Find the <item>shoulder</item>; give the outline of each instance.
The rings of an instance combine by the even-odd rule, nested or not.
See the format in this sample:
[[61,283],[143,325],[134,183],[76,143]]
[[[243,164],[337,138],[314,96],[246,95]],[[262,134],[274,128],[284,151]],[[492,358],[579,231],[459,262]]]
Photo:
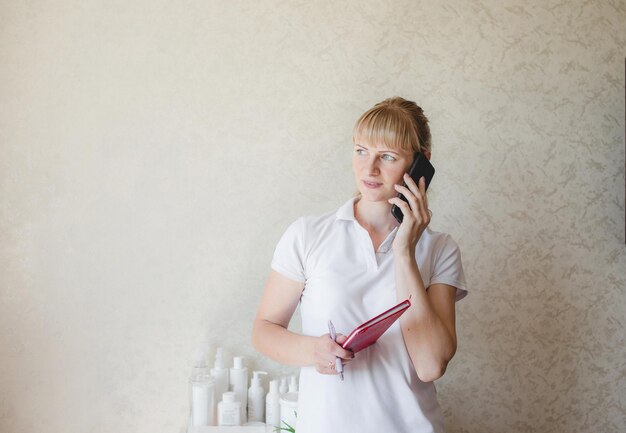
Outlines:
[[329,227],[333,226],[338,219],[338,213],[347,206],[346,202],[338,211],[337,209],[318,214],[305,215],[300,217],[290,224],[298,231],[304,234],[311,233],[318,233],[322,232]]
[[454,239],[448,233],[437,232],[427,229],[422,236],[420,243],[424,240],[423,252],[428,278],[428,285],[439,284],[444,284],[452,286],[456,288],[456,292],[455,299],[458,301],[467,295],[467,291],[460,250],[458,245]]
[[302,216],[291,222],[287,227],[286,231],[289,232],[304,234],[308,232],[313,232],[317,231],[321,227],[327,225],[332,222],[330,215],[326,214],[321,215],[310,215]]
[[442,252],[459,250],[459,247],[456,241],[447,233],[434,231],[429,228],[426,228],[418,244],[418,248],[421,245],[425,251],[436,256],[441,254]]
[[301,217],[298,220],[303,228],[307,231],[311,231],[315,232],[320,230],[322,228],[332,224],[336,219],[336,211],[330,211],[322,214],[314,215],[309,215]]

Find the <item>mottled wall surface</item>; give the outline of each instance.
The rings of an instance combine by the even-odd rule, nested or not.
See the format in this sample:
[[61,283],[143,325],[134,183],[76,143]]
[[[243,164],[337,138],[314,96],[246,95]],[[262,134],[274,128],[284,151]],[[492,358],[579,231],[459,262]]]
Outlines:
[[204,338],[248,357],[249,366],[283,374],[295,371],[257,356],[249,343],[251,324],[276,241],[289,223],[299,216],[336,209],[355,190],[350,167],[351,127],[360,113],[387,96],[400,95],[417,100],[431,118],[436,172],[430,199],[435,230],[450,232],[461,246],[471,295],[458,304],[459,351],[438,386],[449,432],[623,432],[625,427],[626,377],[624,332],[626,272],[624,220],[624,58],[626,54],[626,3],[622,1],[461,1],[445,2],[313,1],[253,2],[75,1],[0,2],[0,257],[0,432],[137,431],[181,431],[188,411],[187,378],[196,348]]

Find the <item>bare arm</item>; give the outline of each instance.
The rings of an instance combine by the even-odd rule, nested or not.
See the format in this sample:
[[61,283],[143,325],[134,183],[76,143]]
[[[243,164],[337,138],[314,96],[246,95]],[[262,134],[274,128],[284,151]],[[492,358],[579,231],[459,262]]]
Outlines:
[[418,376],[422,381],[429,382],[440,378],[445,372],[448,363],[456,353],[455,306],[455,287],[443,284],[434,284],[426,291],[414,257],[396,257],[396,282],[399,299],[403,300],[412,295],[412,306],[401,318],[401,327],[404,340],[411,359]]
[[421,235],[430,222],[424,178],[419,181],[419,186],[406,174],[404,178],[407,187],[401,186],[395,188],[407,198],[408,204],[395,197],[388,201],[400,207],[404,216],[393,244],[396,286],[399,299],[405,299],[411,294],[413,298],[413,304],[401,319],[402,332],[404,341],[418,376],[422,381],[429,382],[437,379],[443,375],[449,362],[456,352],[455,307],[456,288],[443,284],[434,284],[426,291],[415,257],[415,249]]
[[[252,343],[257,350],[272,359],[283,364],[303,366],[308,365],[315,365],[318,371],[325,374],[337,374],[334,370],[334,361],[336,355],[347,361],[353,357],[352,353],[343,349],[329,338],[327,334],[320,337],[305,336],[292,332],[287,329],[290,320],[297,306],[304,287],[304,283],[292,280],[273,270],[269,275],[253,326]],[[337,340],[342,343],[345,335]]]

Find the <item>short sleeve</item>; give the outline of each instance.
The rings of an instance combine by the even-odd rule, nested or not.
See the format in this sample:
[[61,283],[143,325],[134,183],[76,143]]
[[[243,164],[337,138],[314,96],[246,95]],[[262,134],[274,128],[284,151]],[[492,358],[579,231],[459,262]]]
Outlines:
[[456,301],[460,300],[468,294],[461,258],[461,252],[456,242],[448,235],[446,235],[439,250],[434,266],[434,272],[429,284],[446,284],[456,288]]
[[280,239],[275,249],[271,265],[271,268],[286,277],[293,280],[301,282],[305,282],[304,262],[304,240],[305,230],[304,219],[300,218],[291,224],[284,233]]

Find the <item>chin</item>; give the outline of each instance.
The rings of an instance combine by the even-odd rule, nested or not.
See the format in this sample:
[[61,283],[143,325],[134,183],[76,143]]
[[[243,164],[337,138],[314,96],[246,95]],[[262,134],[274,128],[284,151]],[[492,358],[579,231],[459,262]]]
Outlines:
[[387,205],[389,199],[395,196],[394,194],[390,196],[381,192],[374,192],[367,190],[369,191],[360,191],[362,199],[373,202],[385,202]]

